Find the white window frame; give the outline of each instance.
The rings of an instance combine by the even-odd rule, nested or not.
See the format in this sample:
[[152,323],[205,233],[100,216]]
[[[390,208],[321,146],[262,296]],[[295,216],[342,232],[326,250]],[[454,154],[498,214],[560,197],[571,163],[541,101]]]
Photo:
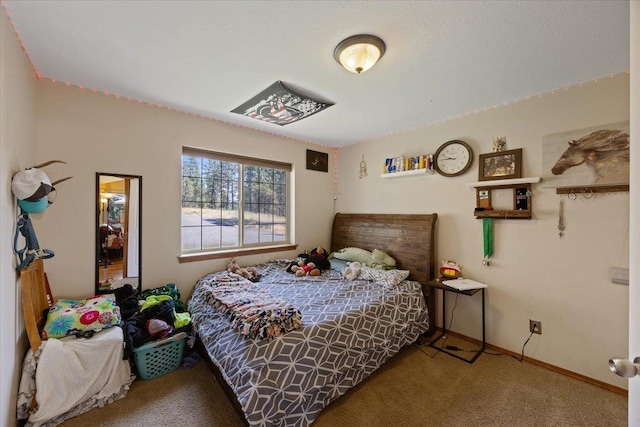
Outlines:
[[[182,184],[184,178],[182,160],[184,155],[240,164],[238,209],[239,217],[239,245],[232,247],[200,249],[182,252],[182,220],[180,225],[181,233],[181,254],[178,258],[180,262],[187,262],[241,255],[246,255],[296,249],[298,245],[292,244],[292,231],[293,227],[291,211],[293,206],[292,193],[292,165],[288,163],[231,154],[183,146],[181,160],[181,200],[180,205],[182,210],[183,193]],[[244,188],[244,166],[256,166],[284,170],[286,174],[286,234],[285,241],[244,244],[244,199],[243,194]]]

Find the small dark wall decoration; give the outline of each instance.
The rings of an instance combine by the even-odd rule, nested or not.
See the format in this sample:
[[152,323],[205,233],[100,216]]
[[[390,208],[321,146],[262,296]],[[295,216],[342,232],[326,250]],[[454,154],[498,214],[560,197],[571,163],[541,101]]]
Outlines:
[[282,126],[301,120],[327,108],[334,104],[328,101],[322,100],[305,93],[300,89],[287,86],[282,81],[277,81],[246,102],[231,111],[231,112],[236,113],[267,122]]
[[324,153],[311,150],[307,150],[306,161],[306,168],[310,170],[322,171],[323,172],[328,172],[328,153]]

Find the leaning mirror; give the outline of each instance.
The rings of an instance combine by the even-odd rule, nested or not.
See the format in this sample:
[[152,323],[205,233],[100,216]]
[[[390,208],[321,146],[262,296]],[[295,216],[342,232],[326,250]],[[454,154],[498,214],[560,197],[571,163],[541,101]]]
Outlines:
[[142,180],[141,176],[104,173],[97,172],[96,177],[96,220],[95,224],[96,240],[96,263],[95,286],[96,294],[107,293],[126,284],[130,284],[139,291],[141,290],[141,218]]

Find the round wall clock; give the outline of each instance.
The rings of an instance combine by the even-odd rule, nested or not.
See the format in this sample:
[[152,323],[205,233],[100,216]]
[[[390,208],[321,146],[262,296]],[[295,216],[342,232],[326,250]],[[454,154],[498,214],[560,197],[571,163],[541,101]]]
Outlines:
[[434,156],[434,169],[440,174],[447,177],[451,177],[461,175],[469,169],[473,161],[473,151],[469,145],[465,142],[460,140],[451,140],[441,145],[437,150]]

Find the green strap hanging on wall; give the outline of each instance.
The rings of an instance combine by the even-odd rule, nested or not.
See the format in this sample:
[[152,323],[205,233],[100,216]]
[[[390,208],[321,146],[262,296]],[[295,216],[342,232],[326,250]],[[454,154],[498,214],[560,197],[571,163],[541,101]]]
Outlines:
[[484,249],[484,255],[485,259],[489,259],[493,254],[493,218],[483,218],[483,227]]

